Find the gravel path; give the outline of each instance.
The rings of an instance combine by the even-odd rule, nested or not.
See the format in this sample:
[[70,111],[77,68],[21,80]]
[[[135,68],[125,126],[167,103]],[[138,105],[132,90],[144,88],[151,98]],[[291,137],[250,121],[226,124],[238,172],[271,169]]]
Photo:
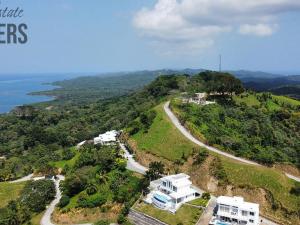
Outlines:
[[[241,162],[244,163],[257,166],[261,166],[261,165],[255,162],[232,155],[228,153],[222,151],[218,149],[205,144],[194,137],[192,135],[185,127],[181,125],[181,124],[177,118],[170,109],[169,106],[170,102],[168,100],[168,102],[164,104],[164,110],[172,122],[179,130],[184,136],[196,144],[209,150],[210,151],[211,151],[224,156]],[[296,181],[300,182],[300,178],[287,173],[285,173],[286,176]]]

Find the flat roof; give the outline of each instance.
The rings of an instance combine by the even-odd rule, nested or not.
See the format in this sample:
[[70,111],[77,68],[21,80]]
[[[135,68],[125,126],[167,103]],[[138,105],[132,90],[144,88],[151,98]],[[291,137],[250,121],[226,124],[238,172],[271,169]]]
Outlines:
[[190,176],[183,173],[179,173],[181,174],[178,174],[166,176],[160,179],[163,181],[168,181],[172,182],[173,185],[178,186],[183,186],[192,184],[193,183],[189,180]]
[[233,197],[225,196],[221,196],[217,198],[217,203],[220,204],[234,206],[240,208],[238,209],[243,209],[248,211],[251,210],[255,211],[259,211],[259,204],[249,202],[245,202],[243,197],[239,197],[235,196]]

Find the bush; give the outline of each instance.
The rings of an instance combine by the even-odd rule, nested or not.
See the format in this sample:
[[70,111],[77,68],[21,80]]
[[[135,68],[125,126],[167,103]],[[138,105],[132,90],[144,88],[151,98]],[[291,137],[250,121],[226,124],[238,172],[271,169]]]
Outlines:
[[87,208],[92,208],[101,206],[106,203],[107,200],[105,196],[98,194],[91,196],[88,197],[86,194],[81,194],[78,199],[77,201],[78,207]]
[[64,150],[63,148],[62,155],[62,159],[64,160],[68,160],[72,159],[75,155],[75,153],[69,148],[65,148]]
[[58,207],[61,208],[62,208],[68,205],[70,201],[70,197],[66,195],[63,195],[60,200],[58,204]]
[[126,217],[122,214],[119,215],[117,220],[118,224],[123,224],[127,221]]
[[101,220],[97,222],[93,225],[108,225],[111,223],[109,221],[105,220]]
[[206,200],[209,200],[211,196],[210,197],[210,193],[206,192],[202,194],[202,198]]
[[97,191],[97,186],[93,184],[89,184],[86,190],[86,191],[88,195],[92,195],[96,193]]
[[203,149],[204,150],[200,149],[202,150],[197,154],[196,155],[194,158],[194,160],[193,164],[196,165],[201,165],[206,159],[209,155],[207,150]]
[[290,193],[297,196],[300,196],[300,183],[297,183],[297,185],[295,187],[291,188]]

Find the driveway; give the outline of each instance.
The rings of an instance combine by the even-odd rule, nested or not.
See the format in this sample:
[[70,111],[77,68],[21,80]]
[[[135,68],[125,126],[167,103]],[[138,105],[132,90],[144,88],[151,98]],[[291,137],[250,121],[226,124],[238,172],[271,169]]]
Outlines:
[[12,181],[8,182],[11,183],[16,183],[23,182],[27,181],[32,180],[33,176],[33,174],[29,174],[29,175],[23,177],[19,179]]
[[51,222],[51,216],[54,211],[55,207],[59,202],[61,198],[62,195],[59,186],[61,181],[65,179],[65,177],[61,175],[57,175],[58,179],[57,180],[53,179],[54,183],[55,183],[56,193],[55,199],[52,201],[46,210],[41,220],[40,224],[43,225],[55,225],[55,224]]
[[134,156],[130,154],[124,144],[120,143],[120,146],[121,148],[124,152],[124,156],[127,160],[127,167],[126,167],[127,169],[144,175],[148,169],[137,162],[135,160],[133,157]]

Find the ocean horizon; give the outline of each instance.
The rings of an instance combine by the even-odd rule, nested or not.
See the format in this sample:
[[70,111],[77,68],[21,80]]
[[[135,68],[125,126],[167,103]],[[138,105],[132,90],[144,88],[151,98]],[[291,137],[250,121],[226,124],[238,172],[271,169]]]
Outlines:
[[69,74],[7,74],[9,75],[2,74],[0,77],[0,114],[11,112],[10,111],[17,106],[36,103],[40,102],[44,102],[54,100],[54,97],[49,96],[37,95],[29,95],[29,93],[33,92],[51,90],[58,87],[49,84],[53,82],[69,79],[80,76],[81,75]]

